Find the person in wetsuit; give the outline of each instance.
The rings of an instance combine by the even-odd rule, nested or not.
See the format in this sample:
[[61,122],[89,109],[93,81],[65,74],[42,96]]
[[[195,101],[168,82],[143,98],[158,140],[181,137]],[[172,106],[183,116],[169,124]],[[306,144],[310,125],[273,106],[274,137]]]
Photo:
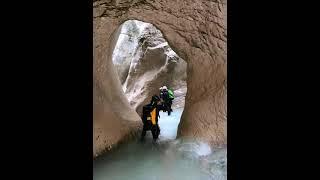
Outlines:
[[171,93],[174,93],[170,90],[167,90],[169,89],[165,86],[164,86],[160,88],[160,98],[164,101],[164,105],[165,109],[164,112],[167,111],[168,111],[168,113],[169,117],[172,111],[172,107],[171,109],[172,103],[172,102],[174,98],[175,97],[171,96],[169,91],[171,91]]
[[160,133],[160,129],[158,123],[158,119],[160,110],[164,110],[165,109],[163,104],[160,99],[157,95],[153,95],[150,103],[144,106],[143,105],[142,118],[143,124],[143,128],[141,136],[141,140],[143,140],[146,134],[146,131],[151,130],[153,137],[153,138],[155,141],[158,137]]

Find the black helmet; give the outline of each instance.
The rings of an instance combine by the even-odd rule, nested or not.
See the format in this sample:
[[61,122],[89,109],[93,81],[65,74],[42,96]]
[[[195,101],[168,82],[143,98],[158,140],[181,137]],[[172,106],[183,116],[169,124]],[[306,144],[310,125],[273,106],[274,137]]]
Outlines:
[[153,95],[155,96],[152,96],[152,101],[150,102],[155,102],[156,103],[160,101],[160,99],[157,95]]

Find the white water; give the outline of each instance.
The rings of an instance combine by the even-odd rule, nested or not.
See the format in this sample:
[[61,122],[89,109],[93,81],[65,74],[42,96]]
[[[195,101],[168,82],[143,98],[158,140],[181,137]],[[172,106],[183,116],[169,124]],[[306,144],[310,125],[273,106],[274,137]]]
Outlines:
[[135,141],[121,146],[113,152],[103,156],[94,161],[93,168],[93,179],[96,180],[213,180],[226,180],[226,149],[211,149],[207,144],[200,142],[196,142],[192,140],[175,140],[177,131],[177,127],[181,117],[182,109],[175,109],[169,117],[166,113],[160,113],[159,126],[160,124],[161,132],[159,139],[156,143],[153,143],[151,133],[147,131],[146,141],[144,142]]

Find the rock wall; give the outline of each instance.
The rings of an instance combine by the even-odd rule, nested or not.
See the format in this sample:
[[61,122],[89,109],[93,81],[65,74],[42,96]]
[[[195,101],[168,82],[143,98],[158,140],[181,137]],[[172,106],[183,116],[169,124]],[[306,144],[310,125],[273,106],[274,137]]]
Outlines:
[[138,47],[139,39],[142,29],[144,29],[144,25],[145,23],[138,21],[132,20],[128,20],[119,27],[121,30],[117,43],[113,52],[112,59],[114,65],[118,73],[120,80],[121,84],[123,85],[128,75],[129,70],[132,59]]
[[[226,144],[226,129],[227,119],[226,115],[227,107],[227,52],[226,1],[213,0],[98,0],[93,2],[94,12],[94,68],[94,105],[95,103],[94,112],[94,138],[96,138],[100,131],[104,134],[102,138],[99,142],[104,142],[105,139],[110,139],[105,143],[100,143],[101,147],[95,140],[95,153],[99,153],[103,149],[110,143],[116,143],[121,139],[122,135],[117,136],[117,138],[111,138],[115,130],[120,134],[128,134],[135,129],[135,125],[130,125],[124,121],[137,122],[139,118],[136,112],[131,109],[128,102],[123,93],[119,90],[121,86],[119,79],[115,77],[116,73],[112,64],[111,56],[114,45],[111,40],[118,27],[125,21],[130,19],[134,19],[150,23],[156,26],[162,33],[172,49],[182,58],[188,63],[187,68],[187,84],[188,90],[186,98],[185,108],[179,126],[178,135],[186,137],[195,137],[209,142],[216,145]],[[110,131],[107,126],[109,122],[120,124],[127,124],[124,126],[119,125],[119,130],[114,126],[113,131]]]
[[118,26],[110,26],[106,23],[101,24],[102,31],[97,30],[94,34],[94,73],[93,78],[94,78],[93,101],[94,106],[93,109],[94,114],[93,118],[94,132],[93,140],[94,144],[93,150],[95,158],[103,152],[110,149],[121,142],[133,136],[141,130],[141,122],[140,118],[134,110],[130,106],[122,91],[118,76],[112,63],[112,53],[118,37],[120,33]]
[[[133,21],[129,20],[122,24],[122,32],[128,32],[126,33],[121,33],[120,37],[120,43],[119,40],[113,55],[113,62],[117,70],[124,92],[128,99],[130,104],[136,111],[141,116],[143,105],[149,103],[152,96],[159,93],[159,87],[165,85],[173,89],[176,93],[177,97],[174,102],[173,107],[184,107],[184,98],[187,90],[186,83],[187,74],[186,71],[187,66],[186,62],[182,59],[171,49],[159,30],[151,24],[138,21]],[[132,29],[135,25],[137,29]]]

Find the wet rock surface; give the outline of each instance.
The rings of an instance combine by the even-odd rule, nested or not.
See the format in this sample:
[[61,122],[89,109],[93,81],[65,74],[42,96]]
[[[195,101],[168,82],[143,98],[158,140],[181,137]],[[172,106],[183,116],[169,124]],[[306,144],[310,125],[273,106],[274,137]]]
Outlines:
[[[174,90],[177,97],[174,101],[173,108],[182,107],[184,106],[184,100],[187,90],[186,83],[187,75],[186,70],[187,66],[186,62],[182,59],[171,49],[160,31],[151,24],[138,21],[126,21],[122,26],[122,31],[127,33],[125,34],[134,34],[129,36],[120,34],[121,41],[116,45],[113,60],[115,67],[117,67],[119,76],[124,92],[128,99],[131,106],[136,110],[139,115],[142,111],[142,106],[148,103],[153,95],[159,95],[159,88],[164,85],[168,86]],[[136,27],[136,29],[132,29],[132,27]]]
[[[139,117],[135,110],[131,108],[126,96],[122,91],[122,86],[112,62],[112,53],[116,44],[116,41],[119,36],[118,27],[127,20],[134,19],[146,22],[151,23],[160,30],[170,46],[179,56],[187,62],[187,84],[188,90],[185,101],[184,111],[179,125],[178,134],[179,137],[194,137],[210,143],[212,145],[217,145],[226,144],[227,104],[227,48],[226,1],[192,0],[179,0],[175,1],[167,0],[100,0],[93,1],[94,13],[94,18],[93,22],[94,30],[94,96],[94,153],[98,153],[102,151],[111,144],[116,144],[128,134],[130,134],[138,128],[141,124]],[[109,124],[114,124],[110,130]],[[152,54],[152,48],[148,53]],[[103,143],[106,139],[108,143]]]

